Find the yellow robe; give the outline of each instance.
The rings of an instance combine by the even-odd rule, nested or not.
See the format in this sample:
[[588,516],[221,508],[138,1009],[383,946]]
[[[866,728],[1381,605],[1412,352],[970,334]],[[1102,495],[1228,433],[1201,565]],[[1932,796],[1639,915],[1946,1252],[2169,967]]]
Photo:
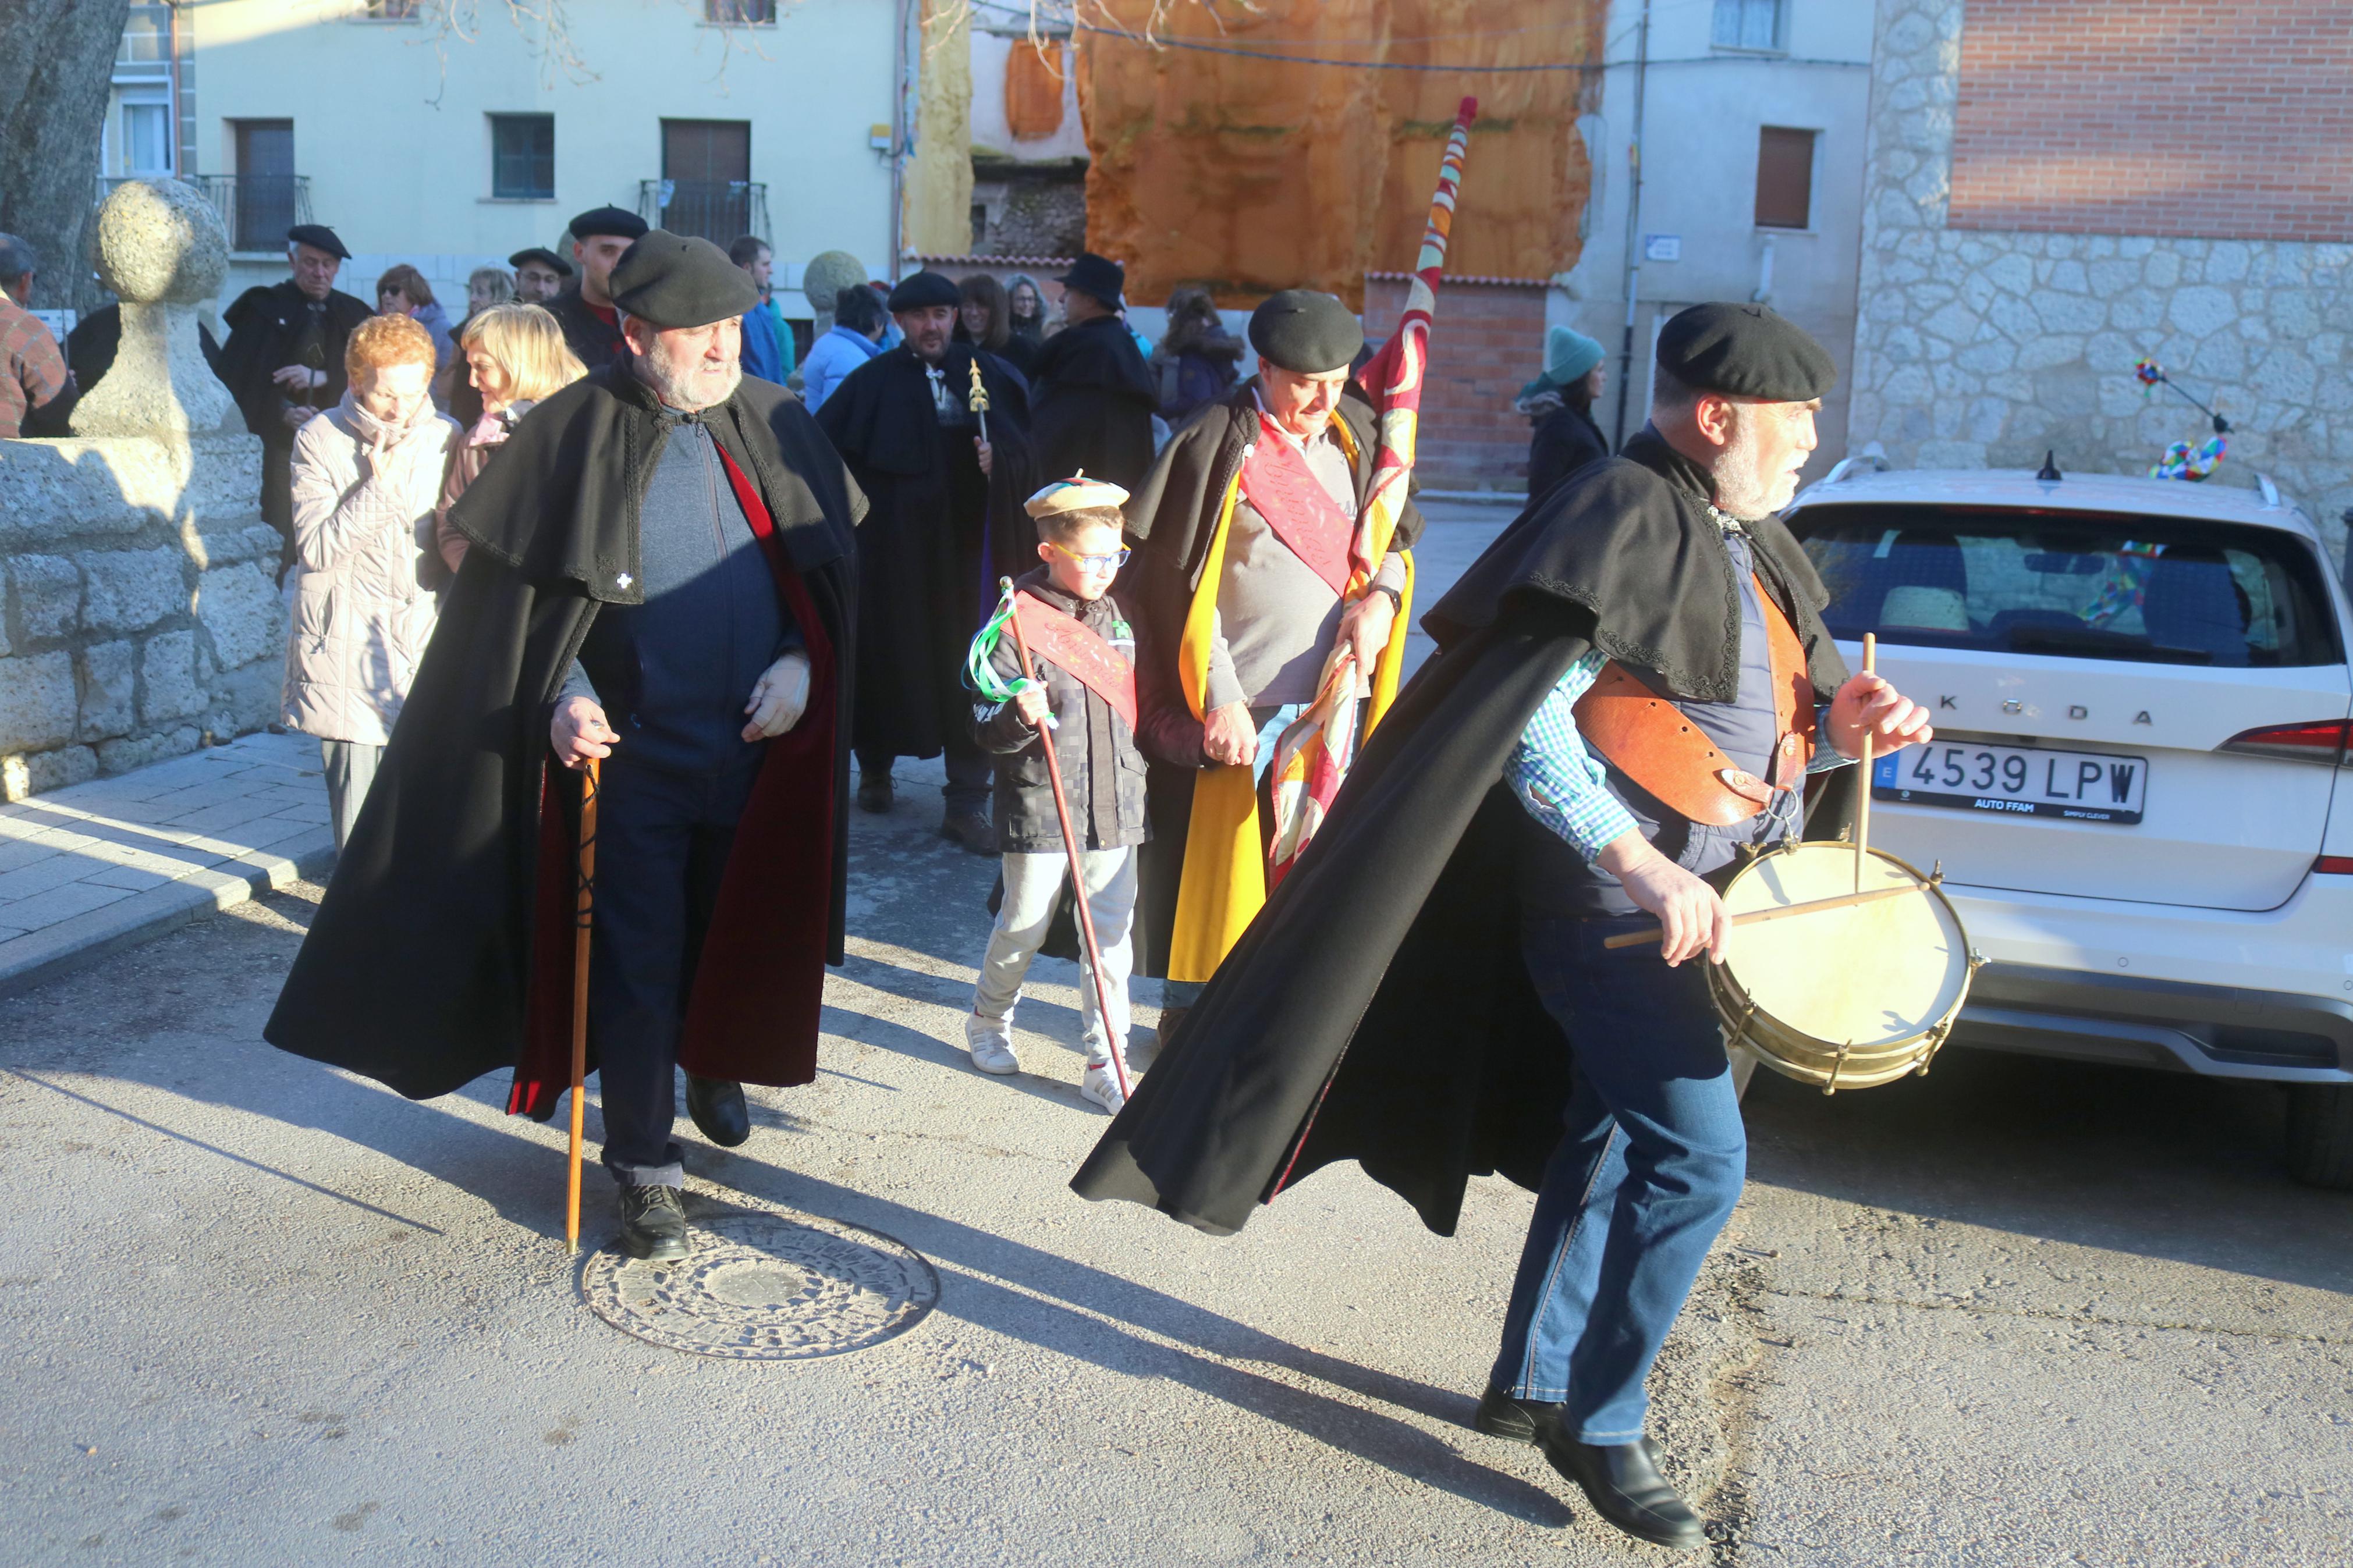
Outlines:
[[[1202,768],[1196,780],[1167,966],[1168,980],[1196,983],[1208,979],[1265,902],[1267,866],[1260,825],[1256,771],[1249,764]],[[1227,489],[1196,593],[1187,614],[1178,652],[1181,688],[1196,718],[1207,721],[1207,680],[1226,544],[1241,487],[1239,472]],[[1415,573],[1412,553],[1402,552],[1406,578],[1388,642],[1377,661],[1365,729],[1366,738],[1386,712],[1398,690],[1412,610]],[[1344,423],[1335,418],[1331,425],[1354,468],[1365,459]],[[1375,563],[1387,557],[1388,539],[1373,540]]]

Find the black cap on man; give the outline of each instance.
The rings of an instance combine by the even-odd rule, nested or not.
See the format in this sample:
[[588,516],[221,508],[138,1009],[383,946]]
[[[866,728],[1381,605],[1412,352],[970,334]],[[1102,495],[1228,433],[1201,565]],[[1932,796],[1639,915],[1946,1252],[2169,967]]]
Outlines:
[[1688,390],[1773,402],[1808,402],[1823,396],[1836,382],[1836,367],[1827,351],[1810,333],[1766,306],[1740,301],[1695,305],[1676,314],[1661,329],[1656,355],[1658,368]]
[[1299,375],[1321,376],[1349,368],[1366,342],[1359,320],[1335,296],[1314,290],[1294,288],[1271,294],[1252,312],[1248,330],[1250,342],[1255,351],[1272,364]]
[[608,285],[617,310],[662,331],[691,328],[741,315],[757,302],[757,291],[746,274],[710,240],[654,228],[631,245],[612,269]]

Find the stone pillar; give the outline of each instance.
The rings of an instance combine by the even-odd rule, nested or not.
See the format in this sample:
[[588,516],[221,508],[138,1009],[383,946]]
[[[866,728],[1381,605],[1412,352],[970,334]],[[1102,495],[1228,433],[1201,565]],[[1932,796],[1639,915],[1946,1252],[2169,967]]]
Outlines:
[[132,182],[115,190],[97,218],[100,273],[121,297],[122,339],[115,363],[77,408],[70,439],[0,442],[0,799],[13,799],[185,752],[264,727],[277,716],[285,645],[285,612],[273,577],[280,540],[257,513],[261,443],[244,430],[232,397],[205,364],[195,327],[197,305],[221,285],[227,248],[218,219],[194,188],[175,182]]
[[869,282],[866,267],[857,257],[842,250],[828,250],[810,258],[803,270],[803,289],[813,313],[813,336],[821,337],[833,327],[833,305],[839,289]]
[[100,277],[121,299],[121,339],[114,364],[95,388],[87,389],[70,421],[74,434],[86,436],[142,436],[169,441],[238,428],[236,403],[202,356],[197,326],[197,307],[218,292],[227,270],[227,243],[220,220],[194,185],[175,181],[127,181],[111,195],[97,217],[97,261]]

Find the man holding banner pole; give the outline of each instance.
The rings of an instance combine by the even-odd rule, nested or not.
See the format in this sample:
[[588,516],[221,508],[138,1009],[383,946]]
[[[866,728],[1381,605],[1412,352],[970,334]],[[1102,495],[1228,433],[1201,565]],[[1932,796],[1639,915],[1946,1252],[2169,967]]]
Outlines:
[[1139,972],[1168,980],[1163,1040],[1303,846],[1345,768],[1361,718],[1376,721],[1396,687],[1410,607],[1412,545],[1422,520],[1409,501],[1374,531],[1359,527],[1377,478],[1377,437],[1366,408],[1343,393],[1365,338],[1356,316],[1333,295],[1292,289],[1268,297],[1250,321],[1260,374],[1176,434],[1125,510],[1139,553],[1121,584],[1157,653],[1144,672],[1154,835],[1140,861]]

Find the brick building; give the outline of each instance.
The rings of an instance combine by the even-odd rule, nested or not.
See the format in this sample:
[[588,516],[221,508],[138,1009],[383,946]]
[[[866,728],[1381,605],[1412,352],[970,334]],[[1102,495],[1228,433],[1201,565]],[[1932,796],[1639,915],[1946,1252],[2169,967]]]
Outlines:
[[2334,0],[2144,0],[2132,6],[2063,6],[2034,0],[1882,0],[1865,201],[1852,442],[1879,441],[1899,465],[2030,468],[2053,448],[2062,468],[2144,473],[2170,441],[2205,439],[2205,420],[2181,399],[2144,395],[2133,366],[2146,353],[2229,418],[2231,452],[2211,482],[2248,486],[2267,472],[2331,533],[2353,491],[2353,39]]
[[[1417,441],[1417,478],[1423,488],[1525,490],[1530,428],[1512,405],[1516,393],[1540,364],[1549,286],[1542,279],[1449,276],[1440,289]],[[1407,296],[1408,273],[1375,272],[1366,274],[1363,321],[1368,340],[1384,341],[1394,331]]]

